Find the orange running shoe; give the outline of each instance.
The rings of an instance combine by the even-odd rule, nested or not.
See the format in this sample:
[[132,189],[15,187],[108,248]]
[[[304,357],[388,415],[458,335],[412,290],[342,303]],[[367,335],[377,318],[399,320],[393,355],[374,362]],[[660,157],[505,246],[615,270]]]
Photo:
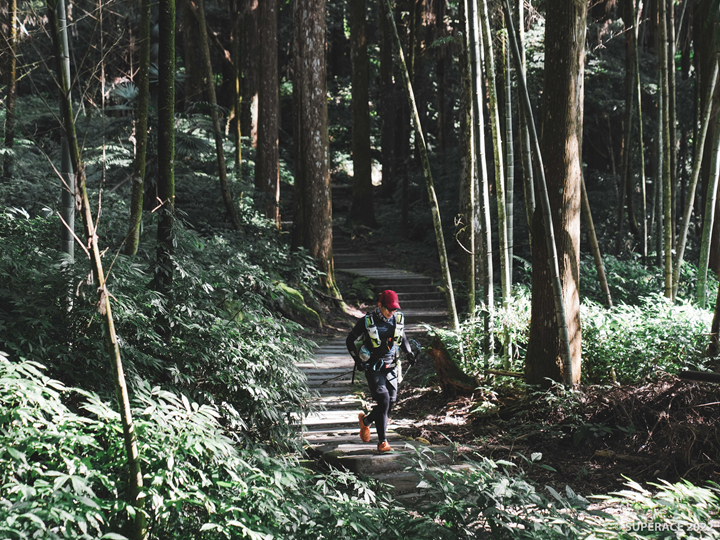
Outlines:
[[384,441],[378,445],[377,450],[379,454],[388,453],[393,451],[392,447],[389,445],[387,441]]
[[362,441],[366,443],[370,441],[371,435],[369,426],[365,425],[363,421],[366,415],[363,413],[359,413],[358,417],[360,426],[360,430],[359,435]]

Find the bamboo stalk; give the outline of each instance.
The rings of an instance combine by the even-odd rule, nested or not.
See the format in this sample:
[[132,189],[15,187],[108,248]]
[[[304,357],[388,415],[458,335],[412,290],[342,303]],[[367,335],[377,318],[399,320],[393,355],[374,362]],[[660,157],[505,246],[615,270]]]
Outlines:
[[717,58],[716,59],[707,91],[705,105],[695,153],[691,180],[683,216],[679,241],[678,240],[677,259],[674,273],[673,292],[673,299],[676,298],[680,277],[680,270],[684,255],[689,227],[690,219],[694,205],[695,194],[698,182],[703,156],[705,144],[712,108],[712,99],[717,81],[719,66]]
[[439,255],[442,270],[445,295],[454,330],[459,330],[459,322],[455,303],[449,266],[444,240],[438,202],[435,190],[425,141],[413,91],[400,39],[390,5],[388,0],[382,0],[385,7],[385,14],[389,21],[393,34],[401,66],[401,71],[405,85],[406,94],[410,107],[416,135],[416,146],[419,150],[424,175],[429,196]]
[[142,218],[148,127],[149,80],[151,11],[150,0],[141,0],[140,40],[140,63],[138,71],[138,92],[137,115],[135,130],[136,147],[133,167],[130,224],[130,228],[125,249],[125,255],[134,256],[137,252],[139,241],[140,226]]
[[216,94],[211,61],[207,28],[204,10],[203,0],[187,0],[187,5],[197,19],[200,36],[200,51],[205,70],[205,82],[211,106],[211,116],[213,124],[213,132],[216,150],[220,188],[226,212],[235,230],[242,230],[242,226],[239,220],[229,187],[223,147],[223,139],[219,119]]
[[595,263],[598,276],[605,298],[605,304],[609,309],[613,306],[610,292],[603,264],[590,207],[588,196],[584,179],[584,174],[581,177],[581,186],[582,208],[586,223],[590,243]]
[[[116,398],[119,406],[123,435],[129,470],[130,503],[135,509],[132,531],[134,540],[146,539],[147,531],[144,509],[145,495],[142,490],[143,482],[140,458],[120,352],[113,318],[109,292],[107,288],[98,241],[98,237],[88,199],[84,167],[82,163],[78,144],[70,95],[70,80],[65,69],[59,68],[59,72],[61,112],[63,125],[68,142],[72,166],[77,182],[76,196],[79,198],[81,215],[91,256],[93,275],[99,295],[98,309],[102,317],[105,332],[106,344],[111,361],[115,383]],[[59,59],[65,58],[63,52],[67,53],[67,31],[64,0],[48,0],[48,8],[52,20],[51,29],[54,35]]]

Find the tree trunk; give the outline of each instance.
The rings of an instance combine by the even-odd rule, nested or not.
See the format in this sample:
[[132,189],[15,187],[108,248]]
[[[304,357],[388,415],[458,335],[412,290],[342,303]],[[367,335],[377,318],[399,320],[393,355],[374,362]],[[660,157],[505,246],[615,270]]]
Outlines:
[[14,157],[12,149],[14,143],[15,117],[16,77],[17,26],[17,0],[9,0],[8,13],[8,25],[9,31],[7,52],[8,56],[6,78],[6,108],[4,132],[4,143],[6,151],[3,164],[3,176],[10,179],[13,175],[13,168]]
[[[63,223],[60,231],[61,243],[61,251],[67,255],[71,261],[74,260],[75,231],[75,202],[77,187],[73,170],[67,133],[63,132],[61,136],[61,164],[60,173],[62,185],[61,198],[61,218]],[[70,52],[67,31],[67,25],[65,3],[55,0],[47,5],[57,5],[57,21],[58,31],[51,32],[54,48],[58,55],[56,65],[56,75],[60,85],[63,80],[68,80],[67,95],[61,92],[59,101],[61,110],[64,106],[64,100],[71,104],[70,77]],[[49,9],[50,16],[54,17],[55,13]]]
[[[172,257],[174,250],[175,185],[174,174],[174,128],[175,94],[174,82],[175,68],[175,0],[160,0],[159,7],[158,107],[158,196],[160,203],[157,233],[157,250],[154,287],[171,302],[170,295],[173,279],[173,268]],[[169,341],[170,331],[169,325],[161,331]]]
[[[232,198],[228,183],[226,165],[223,147],[223,136],[220,124],[210,51],[203,0],[187,0],[187,6],[197,19],[199,30],[199,42],[195,45],[199,49],[204,74],[203,81],[209,99],[218,167],[218,171],[221,193],[227,215],[234,229],[238,231],[242,229]],[[279,193],[279,173],[278,175],[278,195]]]
[[243,82],[242,78],[243,40],[243,36],[242,32],[244,19],[242,10],[238,4],[239,0],[234,3],[235,17],[235,22],[231,38],[232,42],[232,59],[233,63],[232,76],[234,120],[233,125],[236,144],[233,155],[235,173],[235,177],[238,182],[242,181],[242,148],[241,144],[242,134],[242,121],[241,121],[243,102],[243,96],[242,92]]
[[474,126],[476,176],[481,197],[481,216],[479,220],[482,232],[480,239],[477,243],[477,248],[480,252],[480,256],[475,259],[479,262],[480,276],[480,281],[482,285],[484,307],[483,311],[485,335],[484,349],[485,363],[487,368],[494,354],[493,312],[494,308],[494,278],[491,217],[491,205],[489,193],[489,180],[486,155],[482,68],[484,61],[480,24],[480,17],[477,0],[468,0],[469,9],[471,72],[473,85],[472,90]]
[[494,155],[496,196],[498,215],[498,226],[499,248],[501,271],[501,291],[503,303],[506,307],[510,299],[511,277],[509,272],[508,241],[507,235],[508,229],[506,211],[505,182],[504,173],[502,130],[497,98],[495,69],[490,24],[490,18],[487,5],[487,0],[482,0],[482,11],[480,24],[482,31],[482,41],[484,50],[487,84]]
[[706,302],[706,287],[709,257],[710,251],[710,241],[712,234],[715,217],[714,209],[716,204],[718,184],[720,176],[720,130],[716,130],[713,142],[711,158],[711,177],[706,196],[705,215],[698,272],[697,300],[700,307],[704,309]]
[[294,10],[294,22],[295,80],[293,86],[295,113],[295,192],[296,204],[295,219],[300,218],[300,223],[295,223],[293,245],[306,247],[312,256],[317,259],[319,268],[323,274],[323,284],[328,294],[336,298],[341,297],[335,281],[332,248],[332,211],[329,166],[329,150],[325,50],[325,0],[296,0]]
[[[655,216],[655,232],[656,261],[657,266],[663,266],[663,241],[664,237],[663,190],[663,162],[664,156],[663,125],[664,107],[663,103],[662,80],[662,71],[660,67],[661,62],[658,60],[657,80],[658,84],[657,99],[657,113],[655,171],[655,180],[653,188],[653,212]],[[660,50],[659,42],[656,49]]]
[[677,251],[677,258],[674,275],[673,296],[673,300],[676,297],[680,278],[680,271],[683,260],[690,220],[694,204],[696,190],[698,182],[705,147],[705,143],[712,110],[712,96],[715,90],[718,77],[718,60],[716,59],[714,68],[707,91],[701,126],[699,131],[693,165],[692,174],[682,221],[680,234]]
[[[453,62],[449,53],[450,49],[448,45],[440,45],[436,50],[437,112],[437,139],[440,156],[444,163],[446,158],[448,143],[453,126],[452,107],[448,107],[448,89],[452,87],[449,78],[450,67]],[[435,20],[434,29],[434,39],[444,39],[447,35],[445,19],[447,11],[447,0],[436,0],[434,16]]]
[[447,350],[440,337],[436,335],[433,339],[428,350],[428,354],[433,360],[433,364],[443,393],[449,396],[471,396],[479,384],[475,379],[466,374]]
[[140,62],[138,70],[138,95],[135,132],[136,143],[134,164],[133,164],[130,224],[125,250],[125,254],[129,256],[135,256],[139,245],[140,227],[142,219],[144,184],[146,160],[148,125],[149,84],[151,11],[150,0],[141,0],[140,36]]
[[398,116],[395,97],[395,86],[393,77],[392,41],[386,18],[382,14],[382,4],[378,3],[379,51],[379,104],[381,128],[382,193],[384,197],[393,197],[397,185],[396,148],[397,131],[396,127]]
[[668,97],[669,149],[669,162],[671,193],[671,215],[670,219],[671,229],[671,238],[672,248],[676,247],[677,210],[678,186],[678,173],[677,160],[678,156],[676,96],[676,67],[675,56],[676,52],[675,41],[675,0],[670,0],[666,15],[667,40],[668,78]]
[[633,33],[629,31],[629,27],[635,23],[632,13],[634,0],[625,0],[623,17],[626,31],[625,38],[625,110],[623,126],[624,130],[622,159],[621,164],[621,186],[619,191],[620,199],[617,214],[617,232],[615,248],[615,255],[621,254],[624,239],[625,204],[627,199],[627,213],[629,218],[632,201],[632,190],[628,189],[632,179],[631,160],[631,152],[635,95],[635,76],[634,69],[635,65],[633,53],[634,44]]
[[[132,525],[132,540],[144,540],[147,535],[144,507],[143,479],[140,460],[130,406],[130,402],[112,314],[110,295],[107,288],[98,241],[98,237],[90,207],[86,187],[84,168],[81,158],[76,134],[72,104],[70,100],[70,81],[67,70],[59,64],[58,69],[60,87],[62,124],[68,142],[73,171],[77,180],[76,196],[80,203],[80,209],[88,247],[86,251],[91,261],[93,276],[99,295],[98,307],[103,323],[107,349],[111,359],[115,389],[123,431],[124,444],[128,461],[129,504],[136,510]],[[48,8],[58,64],[68,57],[67,46],[67,29],[64,0],[49,0]]]
[[243,17],[242,26],[243,30],[242,35],[243,62],[241,64],[243,71],[242,84],[243,104],[241,112],[241,131],[249,136],[250,144],[253,148],[257,148],[258,126],[258,112],[259,48],[258,25],[258,2],[249,1],[248,8]]
[[[514,185],[515,181],[514,166],[513,129],[512,100],[512,72],[510,50],[509,44],[506,38],[504,43],[505,77],[505,127],[504,131],[505,141],[506,189],[507,240],[508,244],[508,255],[507,260],[508,268],[507,272],[510,279],[510,286],[512,285],[514,241]],[[506,29],[509,30],[509,26],[506,22]]]
[[658,17],[660,28],[659,36],[660,44],[660,67],[661,73],[663,113],[662,117],[663,143],[662,178],[663,186],[663,216],[665,225],[663,230],[664,236],[664,293],[667,298],[672,298],[673,278],[672,255],[673,225],[672,220],[672,197],[671,150],[669,68],[668,50],[669,48],[667,27],[668,21],[666,0],[658,0],[659,10]]
[[467,14],[469,10],[467,5],[469,0],[463,0],[460,4],[460,14],[462,33],[463,37],[459,60],[459,65],[461,88],[459,112],[460,130],[459,136],[460,152],[460,206],[459,210],[461,222],[457,237],[460,245],[460,258],[461,274],[466,284],[468,307],[467,312],[469,318],[473,317],[476,304],[475,271],[476,248],[475,243],[476,221],[476,187],[474,145],[471,66],[470,43],[470,27]]
[[595,263],[599,281],[605,298],[605,304],[607,308],[612,308],[613,305],[609,288],[607,281],[600,250],[596,234],[583,174],[581,181],[582,212],[584,215],[590,244]]
[[[720,54],[720,11],[716,0],[700,0],[695,3],[699,11],[696,24],[699,29],[698,38],[695,42],[695,54],[701,98],[705,95],[705,90],[709,84],[715,58]],[[720,122],[714,121],[710,125],[706,141],[706,145],[701,174],[703,179],[703,186],[707,186],[712,180],[714,169],[712,162],[713,154],[713,143],[717,134],[720,130]],[[709,266],[716,275],[720,275],[720,219],[715,219],[715,225],[712,232],[710,249]],[[715,94],[713,98],[713,111],[720,111],[720,88],[716,87]],[[713,212],[720,216],[720,198]],[[714,112],[716,118],[718,113]]]
[[207,100],[205,77],[205,68],[202,56],[201,47],[198,46],[200,41],[200,24],[196,16],[193,15],[189,0],[185,0],[182,6],[183,57],[185,69],[185,82],[184,89],[185,93],[184,100],[186,110],[193,103],[198,102],[202,102]]
[[353,196],[350,213],[350,221],[371,227],[376,227],[373,200],[372,165],[370,131],[369,90],[369,65],[367,47],[367,38],[365,14],[365,0],[354,0],[349,3],[348,15],[350,30],[352,74],[352,149],[353,171]]
[[[527,226],[530,242],[532,245],[532,220],[536,205],[535,198],[530,136],[528,122],[523,107],[519,106],[518,110],[519,115],[520,144],[523,174],[523,189],[525,201],[525,209]],[[524,17],[524,0],[517,0],[518,7],[517,11],[519,40],[520,44],[520,69],[523,73],[523,77],[527,77],[525,71],[526,67]]]
[[395,40],[395,44],[400,63],[400,70],[404,80],[407,98],[410,105],[415,132],[416,146],[419,150],[432,213],[436,239],[443,276],[443,281],[448,309],[454,330],[459,330],[459,323],[452,286],[448,260],[444,240],[438,202],[435,192],[426,146],[419,115],[417,109],[409,73],[407,69],[400,39],[388,0],[383,0],[383,4],[386,10],[384,15],[388,18]]
[[279,149],[278,144],[279,122],[279,94],[277,44],[278,43],[277,24],[278,0],[264,0],[259,3],[259,21],[260,67],[257,152],[255,170],[255,186],[264,196],[265,216],[279,226],[280,220],[278,203],[280,191],[279,174]]
[[[537,156],[543,156],[547,178],[547,195],[543,196],[545,220],[544,227],[538,212],[534,220],[532,255],[533,268],[531,324],[525,371],[528,384],[547,384],[547,378],[573,385],[580,381],[581,332],[579,306],[579,249],[580,227],[584,60],[587,4],[584,0],[563,0],[548,3],[547,10],[545,43],[552,44],[546,49],[543,92],[541,149]],[[526,96],[526,111],[530,114],[529,101]],[[562,264],[558,265],[555,248]],[[553,230],[559,230],[559,236],[555,237]]]
[[648,253],[648,234],[647,211],[647,189],[645,171],[645,157],[643,133],[642,94],[639,64],[639,27],[641,10],[634,14],[634,0],[630,0],[630,8],[633,10],[632,17],[634,21],[634,35],[633,44],[634,70],[636,79],[638,110],[638,131],[640,162],[640,177],[642,197],[642,213],[643,219],[642,242],[642,254],[643,262],[646,262]]

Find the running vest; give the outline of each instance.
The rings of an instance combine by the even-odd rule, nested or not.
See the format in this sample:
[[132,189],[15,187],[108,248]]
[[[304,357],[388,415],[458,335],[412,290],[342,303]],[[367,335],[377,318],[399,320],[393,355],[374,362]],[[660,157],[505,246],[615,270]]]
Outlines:
[[[364,317],[366,332],[370,342],[370,346],[374,349],[381,347],[381,341],[379,332],[371,312]],[[394,344],[399,346],[401,341],[404,329],[404,317],[402,313],[398,311],[393,315],[395,322],[395,329],[393,338]],[[366,362],[372,352],[368,351],[366,352],[361,350],[365,343],[364,336],[362,336],[354,343],[362,360]],[[367,358],[362,357],[367,356]]]

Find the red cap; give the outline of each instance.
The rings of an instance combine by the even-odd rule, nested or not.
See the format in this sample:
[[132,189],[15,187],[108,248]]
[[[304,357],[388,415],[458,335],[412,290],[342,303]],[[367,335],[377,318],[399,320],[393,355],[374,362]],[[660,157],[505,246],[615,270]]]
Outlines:
[[394,291],[390,290],[386,290],[381,293],[379,300],[387,309],[396,310],[401,309],[398,301],[398,295]]

